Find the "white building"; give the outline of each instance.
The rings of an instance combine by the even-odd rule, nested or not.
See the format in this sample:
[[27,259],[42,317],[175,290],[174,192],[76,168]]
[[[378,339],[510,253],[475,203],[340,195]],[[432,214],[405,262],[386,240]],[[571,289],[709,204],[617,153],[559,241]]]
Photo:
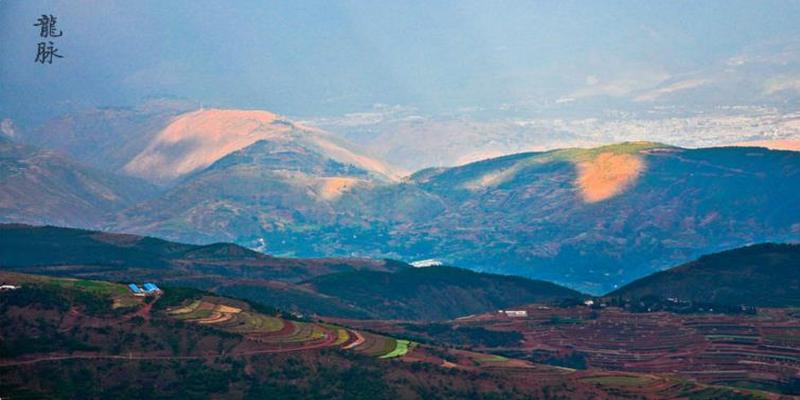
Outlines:
[[511,317],[527,317],[528,315],[527,311],[525,310],[505,310],[504,312],[506,316]]
[[436,259],[423,259],[425,260],[421,260],[415,261],[410,263],[411,266],[418,268],[422,268],[442,265],[444,264],[440,261]]

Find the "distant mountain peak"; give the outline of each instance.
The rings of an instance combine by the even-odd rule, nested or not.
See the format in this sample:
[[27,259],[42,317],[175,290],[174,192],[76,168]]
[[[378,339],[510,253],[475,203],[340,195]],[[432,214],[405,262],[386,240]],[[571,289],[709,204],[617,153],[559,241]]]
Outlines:
[[243,110],[201,109],[179,115],[153,138],[146,148],[126,164],[124,168],[126,173],[162,183],[167,183],[195,171],[206,167],[228,154],[248,146],[260,140],[284,134],[294,128],[290,123],[282,123],[276,114],[267,111]]
[[228,155],[263,140],[282,142],[303,141],[328,154],[334,159],[355,165],[383,176],[393,176],[391,169],[380,162],[359,154],[349,149],[326,132],[296,124],[272,112],[259,110],[215,109],[200,109],[177,116],[162,130],[158,133],[144,149],[124,166],[126,173],[160,183],[169,183],[177,179],[205,168]]

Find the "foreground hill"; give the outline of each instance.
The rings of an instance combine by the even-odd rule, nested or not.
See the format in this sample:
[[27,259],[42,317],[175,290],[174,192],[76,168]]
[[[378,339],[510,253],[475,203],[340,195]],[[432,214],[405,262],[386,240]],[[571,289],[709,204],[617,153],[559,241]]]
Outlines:
[[320,276],[310,280],[309,285],[319,292],[345,301],[368,311],[370,315],[384,319],[440,319],[443,314],[452,318],[528,303],[556,301],[580,297],[581,293],[547,282],[530,280],[524,278],[478,273],[462,269],[442,266],[423,268],[405,269],[392,273],[369,271],[347,272]]
[[108,214],[122,209],[155,195],[156,189],[142,180],[107,173],[80,164],[58,153],[14,142],[0,134],[0,222],[46,223],[76,226],[96,226],[106,219]]
[[[743,313],[723,314],[714,312],[691,313],[653,312],[636,312],[616,307],[554,307],[533,304],[516,308],[526,311],[528,315],[510,317],[504,313],[495,312],[434,323],[411,323],[391,321],[346,321],[347,325],[357,329],[369,329],[422,342],[433,341],[514,358],[592,371],[600,369],[647,374],[651,379],[667,374],[671,377],[709,384],[730,386],[746,389],[759,389],[759,396],[787,399],[800,396],[800,357],[800,318],[795,309],[759,309],[757,314]],[[683,394],[686,399],[733,399],[729,393],[715,393],[705,397]],[[648,377],[628,379],[630,387],[648,385]],[[673,397],[663,393],[638,398],[659,399]]]
[[170,288],[156,297],[135,297],[121,284],[98,281],[53,278],[0,272],[0,282],[15,285],[18,289],[0,292],[0,387],[5,397],[61,399],[150,398],[206,399],[210,398],[353,399],[448,399],[679,398],[721,398],[740,399],[763,398],[747,391],[708,386],[665,375],[612,372],[600,370],[578,371],[461,349],[433,342],[423,344],[340,325],[288,319],[277,310],[190,289]]
[[365,269],[380,271],[392,271],[398,268],[410,268],[405,264],[389,261],[347,258],[315,259],[299,259],[277,258],[253,251],[234,244],[220,243],[203,246],[172,242],[150,237],[47,226],[42,227],[16,224],[0,224],[0,267],[28,271],[51,271],[48,273],[85,277],[95,275],[110,279],[126,281],[131,276],[161,280],[203,274],[212,274],[222,277],[236,277],[244,279],[271,279],[296,282],[325,274]]
[[650,296],[659,297],[663,299],[672,298],[682,301],[738,306],[743,305],[763,307],[800,307],[800,245],[778,244],[760,244],[704,256],[695,261],[642,278],[612,292],[607,296],[628,299],[638,299]]
[[[0,384],[5,398],[139,398],[144,394],[149,398],[205,399],[209,398],[400,399],[436,398],[515,399],[566,396],[607,396],[607,390],[581,380],[577,374],[520,360],[481,365],[480,359],[492,359],[492,355],[427,346],[334,325],[285,319],[276,311],[237,300],[186,289],[169,289],[159,297],[135,297],[123,285],[99,281],[60,279],[0,272],[0,282],[16,285],[19,289],[0,292]],[[409,362],[392,362],[396,358]]]
[[0,225],[0,268],[21,272],[127,282],[151,280],[167,285],[189,286],[274,306],[297,313],[356,318],[447,319],[493,310],[527,302],[559,301],[581,295],[575,291],[546,282],[489,274],[481,274],[457,268],[439,267],[416,269],[397,261],[347,258],[299,259],[271,257],[236,245],[223,243],[205,246],[183,244],[147,237],[62,228],[19,225]]

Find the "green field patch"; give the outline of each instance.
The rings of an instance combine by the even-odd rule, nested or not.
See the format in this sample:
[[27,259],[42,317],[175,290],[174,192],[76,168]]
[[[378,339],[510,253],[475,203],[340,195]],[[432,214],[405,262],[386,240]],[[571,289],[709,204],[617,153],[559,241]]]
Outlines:
[[45,278],[42,283],[53,285],[64,288],[77,289],[94,294],[113,296],[123,295],[128,293],[127,289],[122,285],[106,282],[87,280],[81,280],[65,278]]
[[287,343],[291,343],[311,341],[322,338],[324,335],[324,330],[319,326],[315,324],[303,323],[294,323],[295,329],[290,335],[278,337],[277,342]]
[[554,316],[545,322],[545,324],[552,325],[564,325],[581,324],[585,321],[579,318],[558,316]]
[[52,285],[60,288],[67,289],[78,290],[98,296],[112,298],[112,308],[124,308],[137,306],[141,301],[133,296],[124,285],[108,282],[89,280],[84,280],[65,278],[43,278],[38,280],[31,280],[41,282],[46,285]]
[[379,357],[383,359],[394,358],[403,356],[408,353],[411,342],[407,340],[399,339],[401,340],[396,340],[395,348],[390,352],[384,355]]
[[495,363],[508,361],[508,358],[498,355],[492,355],[474,360],[477,362],[480,363]]

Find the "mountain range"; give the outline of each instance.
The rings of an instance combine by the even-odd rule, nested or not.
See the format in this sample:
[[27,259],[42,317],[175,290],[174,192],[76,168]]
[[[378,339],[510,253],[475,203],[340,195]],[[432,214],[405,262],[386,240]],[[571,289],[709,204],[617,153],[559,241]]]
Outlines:
[[[85,138],[71,133],[69,144],[44,138],[57,137],[60,129],[93,126],[113,126],[121,112],[76,114],[19,136],[23,141],[48,146],[80,159],[89,151],[94,168],[105,166],[105,173],[149,180],[158,189],[114,207],[98,207],[83,213],[83,220],[59,220],[52,215],[69,213],[74,178],[66,176],[52,189],[63,202],[60,213],[41,213],[21,222],[49,223],[151,235],[192,243],[229,241],[278,256],[324,257],[329,256],[386,257],[408,261],[431,259],[476,270],[545,279],[598,294],[657,270],[688,261],[701,255],[755,242],[784,242],[800,239],[800,220],[792,207],[800,201],[800,153],[747,147],[689,149],[648,142],[633,142],[587,149],[571,149],[513,154],[457,166],[424,169],[403,177],[401,171],[362,153],[357,146],[333,135],[264,111],[202,109],[189,112],[179,108],[161,112],[125,111],[123,120],[137,122],[120,131],[98,130]],[[20,182],[7,181],[5,191],[20,190]],[[10,211],[5,221],[17,221]],[[24,208],[19,204],[8,207],[13,211]],[[143,130],[145,138],[130,133]]]

